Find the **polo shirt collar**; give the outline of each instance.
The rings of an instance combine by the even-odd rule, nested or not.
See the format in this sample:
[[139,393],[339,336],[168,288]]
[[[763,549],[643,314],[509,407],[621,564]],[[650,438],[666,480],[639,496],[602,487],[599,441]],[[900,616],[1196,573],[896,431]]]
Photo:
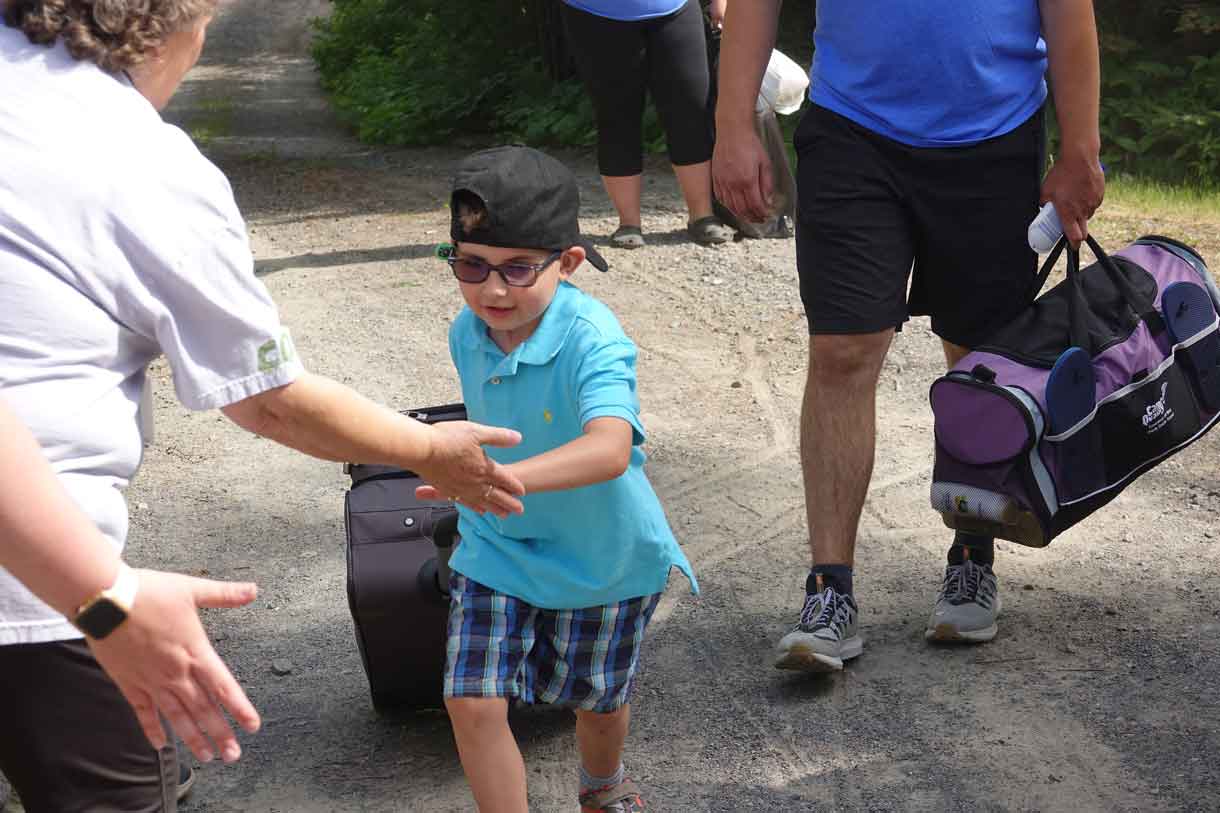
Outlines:
[[580,311],[582,297],[579,289],[566,281],[562,281],[534,333],[510,354],[505,356],[489,335],[487,323],[476,316],[469,321],[469,328],[462,340],[463,345],[472,350],[481,350],[503,358],[506,364],[497,365],[501,372],[514,374],[518,364],[542,365],[551,361],[563,347]]

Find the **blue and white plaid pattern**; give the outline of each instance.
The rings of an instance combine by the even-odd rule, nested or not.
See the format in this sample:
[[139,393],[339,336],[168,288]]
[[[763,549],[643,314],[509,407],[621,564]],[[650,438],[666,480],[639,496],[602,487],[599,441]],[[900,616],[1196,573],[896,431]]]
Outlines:
[[606,605],[579,609],[547,610],[495,591],[454,571],[452,575],[444,692],[446,697],[514,697],[528,703],[562,704],[602,713],[614,712],[629,700],[645,630],[660,598],[660,593]]

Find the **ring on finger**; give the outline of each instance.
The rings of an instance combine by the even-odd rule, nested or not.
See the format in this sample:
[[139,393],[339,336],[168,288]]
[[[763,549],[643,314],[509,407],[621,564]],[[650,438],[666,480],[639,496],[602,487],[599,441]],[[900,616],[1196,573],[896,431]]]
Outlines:
[[486,499],[490,496],[491,493],[494,489],[494,485],[489,483],[486,489],[483,494],[483,498]]

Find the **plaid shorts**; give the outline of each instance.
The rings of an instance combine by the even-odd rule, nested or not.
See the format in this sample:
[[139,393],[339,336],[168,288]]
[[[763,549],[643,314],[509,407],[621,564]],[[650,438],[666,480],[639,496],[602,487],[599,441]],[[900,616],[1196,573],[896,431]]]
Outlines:
[[628,702],[639,660],[644,631],[660,599],[660,593],[602,606],[577,609],[552,610],[537,608],[517,598],[493,590],[454,571],[452,575],[444,697],[513,697],[527,703],[561,704],[602,713],[613,712]]

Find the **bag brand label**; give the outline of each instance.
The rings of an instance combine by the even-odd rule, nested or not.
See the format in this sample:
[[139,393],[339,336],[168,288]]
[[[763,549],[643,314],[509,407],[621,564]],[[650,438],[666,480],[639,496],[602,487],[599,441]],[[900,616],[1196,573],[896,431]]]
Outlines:
[[1167,406],[1168,382],[1162,382],[1159,399],[1146,407],[1142,418],[1142,422],[1149,435],[1162,428],[1174,418],[1174,410]]

